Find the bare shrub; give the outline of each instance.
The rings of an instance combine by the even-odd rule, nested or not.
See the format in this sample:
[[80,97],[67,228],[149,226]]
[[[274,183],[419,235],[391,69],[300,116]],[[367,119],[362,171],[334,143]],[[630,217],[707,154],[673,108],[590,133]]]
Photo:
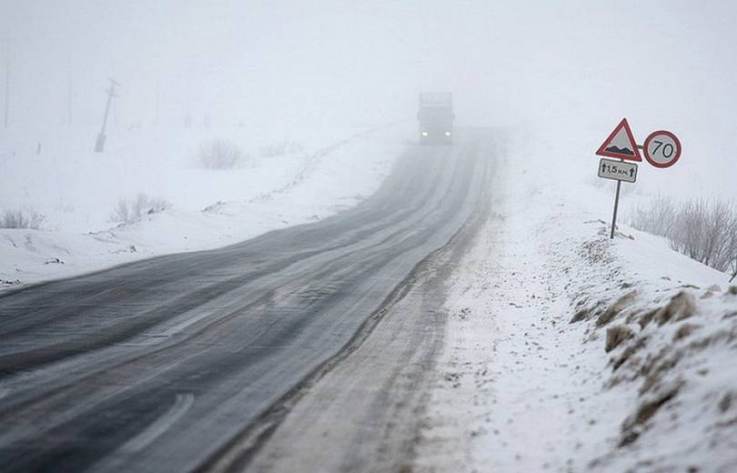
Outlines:
[[702,246],[702,242],[705,238],[707,229],[706,224],[708,217],[708,206],[705,200],[690,200],[682,204],[678,212],[678,217],[673,231],[666,235],[670,242],[672,248],[694,259],[701,261]]
[[239,146],[232,142],[224,139],[217,139],[204,144],[200,147],[197,156],[200,163],[203,167],[210,169],[231,169],[240,165],[247,159],[247,155],[243,153]]
[[657,198],[649,207],[637,209],[630,222],[635,228],[668,238],[671,248],[720,271],[737,270],[737,208],[734,203],[723,200],[709,201],[703,199],[689,200],[677,206],[667,199]]
[[262,157],[275,157],[304,151],[304,145],[300,142],[293,140],[282,140],[282,141],[261,147],[258,154]]
[[115,222],[127,223],[133,223],[141,220],[142,216],[154,214],[170,208],[170,204],[165,200],[156,198],[152,198],[140,192],[134,199],[124,200],[120,200],[116,205],[111,215],[111,220]]
[[675,231],[669,237],[672,247],[690,257],[721,271],[727,270],[737,254],[737,210],[733,204],[720,200],[710,203],[703,200],[687,201],[681,208],[679,221]]
[[45,216],[33,210],[21,210],[15,209],[13,210],[6,210],[0,219],[0,228],[9,229],[30,229],[39,230],[45,218]]
[[659,196],[647,206],[638,206],[635,210],[630,220],[630,224],[637,229],[660,236],[667,236],[671,230],[676,221],[677,208],[673,201],[663,196]]

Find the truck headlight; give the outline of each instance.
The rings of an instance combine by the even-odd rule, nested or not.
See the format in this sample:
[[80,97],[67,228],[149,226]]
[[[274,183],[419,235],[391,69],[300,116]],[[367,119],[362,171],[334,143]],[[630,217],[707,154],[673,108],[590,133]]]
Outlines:
[[424,131],[421,133],[423,137],[426,137],[430,134],[426,131]]
[[445,136],[449,137],[451,136],[451,132],[450,131],[446,131],[445,134]]

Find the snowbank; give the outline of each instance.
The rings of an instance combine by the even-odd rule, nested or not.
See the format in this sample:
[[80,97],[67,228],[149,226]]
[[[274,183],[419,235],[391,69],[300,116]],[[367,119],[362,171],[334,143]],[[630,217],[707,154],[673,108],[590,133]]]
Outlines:
[[[324,131],[293,130],[286,136],[259,130],[224,129],[218,130],[130,130],[109,136],[106,154],[94,154],[89,147],[93,130],[51,130],[39,136],[27,130],[10,130],[0,141],[0,169],[6,178],[0,191],[0,211],[19,209],[45,215],[41,229],[0,229],[0,288],[87,272],[134,260],[168,253],[208,249],[242,241],[274,229],[319,220],[352,206],[374,192],[388,173],[395,157],[402,151],[407,134],[404,127],[378,130],[342,129]],[[204,167],[200,159],[201,147],[222,139],[239,149],[241,157],[229,170]],[[139,194],[163,203],[163,209],[143,209],[142,218],[117,224],[110,217],[123,201],[134,204]]]
[[[524,148],[518,139],[502,158],[492,215],[449,283],[447,342],[416,452],[418,471],[734,471],[737,466],[737,367],[732,360],[737,359],[737,288],[727,288],[729,277],[670,250],[662,239],[621,227],[614,242],[607,237],[613,197],[613,183],[598,183],[577,169],[561,175],[545,153]],[[592,155],[589,172],[595,176],[595,159]]]

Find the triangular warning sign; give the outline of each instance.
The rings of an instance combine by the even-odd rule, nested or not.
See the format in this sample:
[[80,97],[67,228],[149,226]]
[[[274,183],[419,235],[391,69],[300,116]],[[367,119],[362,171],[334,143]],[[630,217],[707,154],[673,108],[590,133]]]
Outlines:
[[626,118],[624,118],[604,142],[596,153],[597,155],[625,160],[636,161],[642,161],[642,158]]

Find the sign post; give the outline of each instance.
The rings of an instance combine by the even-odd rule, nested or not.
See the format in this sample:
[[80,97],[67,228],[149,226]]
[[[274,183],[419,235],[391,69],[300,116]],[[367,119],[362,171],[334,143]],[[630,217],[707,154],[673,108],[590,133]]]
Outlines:
[[602,178],[616,180],[617,184],[611,231],[610,238],[613,240],[618,211],[618,205],[622,181],[633,183],[636,182],[637,172],[637,164],[633,163],[628,163],[624,161],[618,161],[607,159],[601,159],[600,162],[598,176]]
[[[672,166],[681,156],[681,143],[673,133],[663,130],[655,131],[648,136],[643,146],[637,145],[626,118],[625,117],[606,139],[595,154],[601,156],[619,159],[619,161],[608,159],[600,159],[598,175],[601,178],[616,180],[617,184],[611,230],[610,239],[614,239],[618,210],[618,206],[622,181],[635,183],[637,175],[638,164],[626,161],[642,162],[639,150],[643,150],[647,161],[657,168],[666,168]],[[733,280],[737,274],[737,267],[732,278]]]
[[616,223],[618,211],[618,206],[620,194],[621,185],[621,181],[618,181],[617,183],[613,215],[611,228],[610,239],[614,239],[615,233]]
[[625,117],[606,139],[597,151],[596,155],[619,159],[620,161],[605,159],[600,160],[599,171],[599,177],[616,180],[617,184],[611,228],[610,239],[614,239],[618,209],[622,181],[634,183],[636,179],[637,169],[637,164],[624,162],[628,161],[642,162],[638,147],[626,118]]

